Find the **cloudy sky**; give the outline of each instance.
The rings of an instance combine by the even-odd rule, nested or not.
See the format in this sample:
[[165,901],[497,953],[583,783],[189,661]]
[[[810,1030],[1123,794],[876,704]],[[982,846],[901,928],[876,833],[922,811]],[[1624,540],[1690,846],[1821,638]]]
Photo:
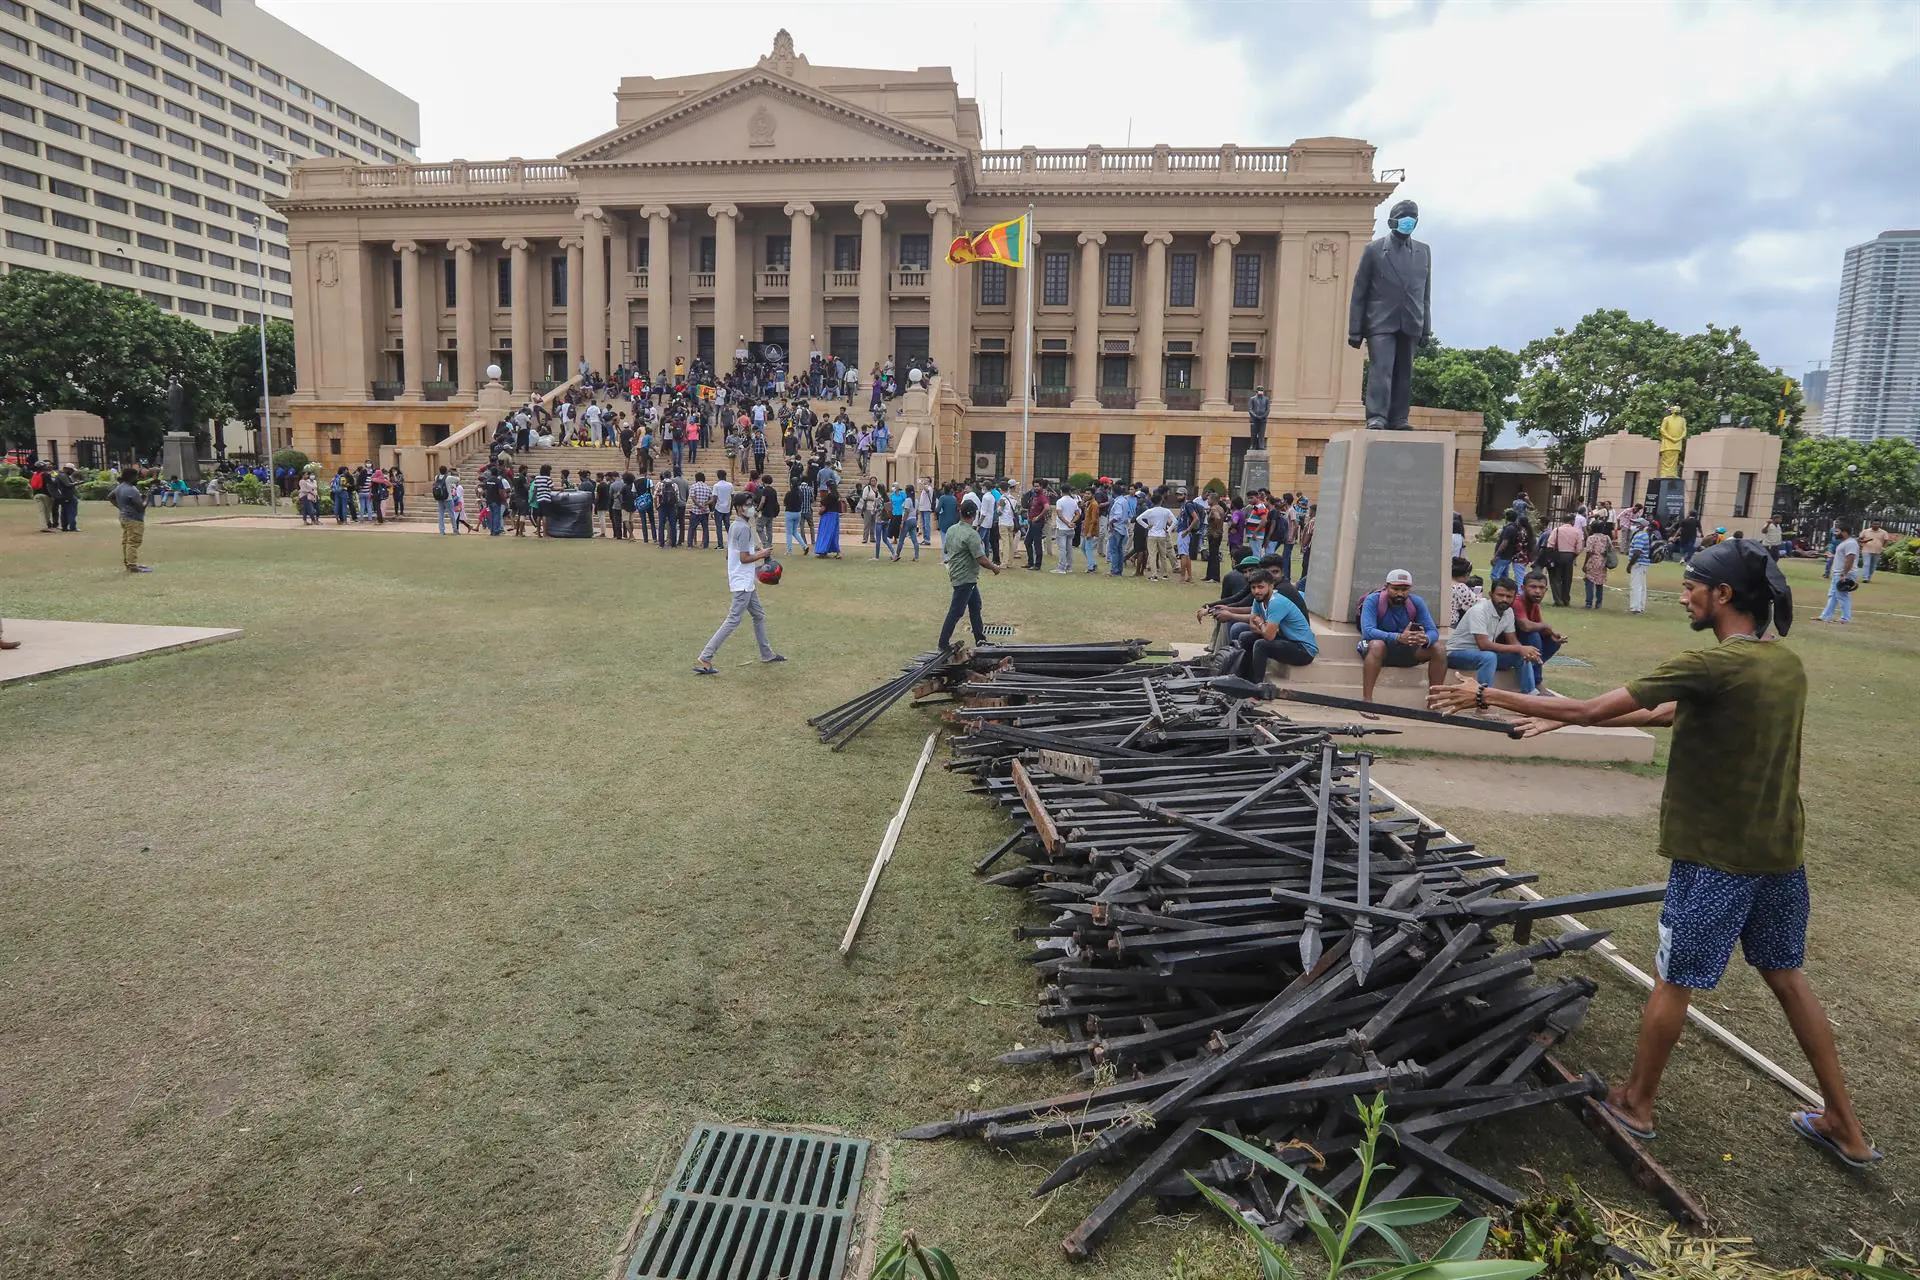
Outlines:
[[876,67],[948,66],[981,107],[991,141],[1014,145],[1281,143],[1331,133],[1372,139],[1381,168],[1402,168],[1436,256],[1436,332],[1451,345],[1521,344],[1600,307],[1620,307],[1680,330],[1739,324],[1767,360],[1797,376],[1828,357],[1842,251],[1891,227],[1920,224],[1920,3],[1616,0],[1597,3],[1418,0],[1024,0],[1020,3],[583,3],[570,0],[261,0],[261,5],[421,102],[424,158],[548,157],[611,126],[618,78],[750,66],[784,25],[813,63]]

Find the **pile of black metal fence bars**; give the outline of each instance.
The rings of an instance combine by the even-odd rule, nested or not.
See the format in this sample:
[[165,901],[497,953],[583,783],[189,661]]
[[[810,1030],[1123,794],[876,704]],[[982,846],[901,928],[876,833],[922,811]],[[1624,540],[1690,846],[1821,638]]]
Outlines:
[[1203,1137],[1208,1127],[1269,1144],[1336,1196],[1356,1181],[1354,1097],[1386,1093],[1397,1143],[1387,1198],[1432,1183],[1480,1210],[1514,1202],[1520,1193],[1449,1151],[1470,1126],[1544,1104],[1598,1094],[1598,1079],[1568,1073],[1549,1053],[1580,1021],[1595,987],[1583,977],[1537,980],[1537,963],[1599,942],[1597,930],[1532,942],[1532,922],[1563,913],[1658,901],[1663,885],[1523,903],[1499,893],[1532,880],[1375,797],[1366,752],[1347,752],[1247,700],[1254,687],[1192,666],[1135,664],[1103,674],[1065,679],[1013,669],[968,678],[947,718],[958,726],[950,768],[964,771],[1020,825],[977,869],[984,871],[1011,851],[1025,860],[991,881],[1023,889],[1049,920],[1019,929],[1042,989],[1037,1015],[1055,1041],[1002,1056],[1003,1063],[1061,1063],[1079,1072],[1070,1091],[914,1128],[905,1138],[977,1137],[997,1147],[1067,1139],[1073,1152],[1035,1191],[1039,1196],[1101,1164],[1123,1171],[1109,1195],[1062,1243],[1069,1256],[1083,1260],[1141,1197],[1192,1202],[1188,1170],[1229,1196],[1249,1220],[1278,1240],[1291,1237],[1305,1220],[1287,1184]]

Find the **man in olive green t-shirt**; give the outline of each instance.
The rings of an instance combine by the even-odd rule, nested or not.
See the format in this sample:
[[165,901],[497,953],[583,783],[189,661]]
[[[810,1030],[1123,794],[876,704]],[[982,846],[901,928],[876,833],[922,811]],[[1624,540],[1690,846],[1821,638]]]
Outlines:
[[1684,1029],[1692,992],[1716,987],[1736,943],[1776,996],[1815,1072],[1826,1108],[1791,1114],[1794,1131],[1850,1166],[1864,1167],[1880,1160],[1854,1114],[1830,1025],[1802,970],[1809,901],[1803,858],[1804,816],[1799,793],[1801,734],[1807,689],[1805,669],[1795,652],[1763,638],[1772,620],[1784,636],[1791,627],[1791,594],[1778,566],[1761,545],[1735,538],[1698,553],[1686,570],[1681,600],[1695,630],[1712,630],[1719,644],[1681,653],[1627,686],[1590,700],[1519,695],[1470,683],[1433,686],[1429,705],[1451,711],[1498,706],[1533,718],[1529,734],[1566,724],[1621,726],[1672,725],[1668,772],[1661,802],[1658,852],[1673,862],[1659,926],[1658,980],[1645,1008],[1630,1073],[1604,1103],[1629,1133],[1652,1139],[1654,1098],[1666,1064]]
[[938,641],[938,650],[943,653],[951,646],[953,633],[963,614],[968,615],[975,644],[984,643],[981,596],[978,587],[979,570],[983,566],[998,576],[1002,568],[988,555],[985,545],[973,523],[979,507],[974,496],[966,496],[960,506],[960,520],[946,531],[942,552],[952,585],[952,598]]

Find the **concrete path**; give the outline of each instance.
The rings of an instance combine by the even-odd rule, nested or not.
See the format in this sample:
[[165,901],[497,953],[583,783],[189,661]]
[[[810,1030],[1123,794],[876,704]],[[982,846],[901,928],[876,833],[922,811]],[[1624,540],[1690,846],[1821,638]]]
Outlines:
[[0,687],[56,674],[103,666],[240,637],[240,629],[228,629],[54,621],[5,618],[4,638],[22,643],[19,649],[0,652]]

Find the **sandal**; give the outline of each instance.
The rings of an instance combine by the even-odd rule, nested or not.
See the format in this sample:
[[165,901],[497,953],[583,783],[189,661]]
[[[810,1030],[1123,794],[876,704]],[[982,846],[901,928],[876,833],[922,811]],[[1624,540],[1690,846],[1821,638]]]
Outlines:
[[716,676],[720,674],[717,668],[710,665],[697,665],[693,667],[693,673],[699,676]]
[[1861,1170],[1868,1169],[1884,1160],[1884,1155],[1869,1144],[1869,1156],[1864,1159],[1857,1159],[1848,1155],[1829,1137],[1813,1126],[1813,1119],[1824,1113],[1802,1110],[1790,1114],[1790,1123],[1795,1132],[1849,1167]]

